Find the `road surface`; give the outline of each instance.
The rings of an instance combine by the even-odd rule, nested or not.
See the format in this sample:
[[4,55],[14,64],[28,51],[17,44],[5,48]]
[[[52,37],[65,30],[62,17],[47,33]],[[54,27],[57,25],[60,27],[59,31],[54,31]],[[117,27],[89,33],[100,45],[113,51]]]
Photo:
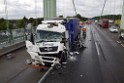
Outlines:
[[[74,57],[73,59],[69,59],[67,65],[62,67],[62,68],[57,70],[53,69],[45,78],[42,82],[43,83],[124,83],[124,47],[123,47],[119,44],[105,31],[93,23],[94,24],[88,25],[87,26],[87,32],[86,43],[86,48],[78,50],[80,54],[78,55],[74,55]],[[30,57],[25,48],[23,48],[11,54],[15,57],[11,59],[7,59],[7,57],[5,56],[0,58],[0,83],[38,83],[41,78],[42,80],[42,76],[47,72],[47,70],[41,71],[34,69],[33,69],[25,64],[25,60]]]

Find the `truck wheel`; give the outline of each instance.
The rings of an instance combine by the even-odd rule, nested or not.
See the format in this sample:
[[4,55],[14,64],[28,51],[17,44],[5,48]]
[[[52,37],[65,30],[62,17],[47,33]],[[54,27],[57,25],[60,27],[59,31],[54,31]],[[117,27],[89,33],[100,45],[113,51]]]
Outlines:
[[118,37],[120,38],[118,39],[123,40],[123,37],[121,36]]
[[67,61],[67,54],[64,52],[62,52],[60,60],[61,65],[62,63]]

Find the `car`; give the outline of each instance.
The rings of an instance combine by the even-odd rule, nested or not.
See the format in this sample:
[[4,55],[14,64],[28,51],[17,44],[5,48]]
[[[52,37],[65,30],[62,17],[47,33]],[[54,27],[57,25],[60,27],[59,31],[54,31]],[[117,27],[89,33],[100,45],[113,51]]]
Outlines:
[[110,32],[117,33],[118,32],[118,28],[115,26],[111,26],[109,29]]

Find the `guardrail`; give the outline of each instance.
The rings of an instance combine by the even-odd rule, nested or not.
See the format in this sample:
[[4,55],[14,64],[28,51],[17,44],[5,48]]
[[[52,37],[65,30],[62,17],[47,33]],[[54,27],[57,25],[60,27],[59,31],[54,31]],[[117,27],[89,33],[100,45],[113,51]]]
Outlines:
[[33,32],[35,32],[35,28],[31,28],[25,29],[26,28],[21,28],[19,29],[12,29],[8,31],[6,30],[1,30],[0,33],[0,56],[9,52],[14,51],[14,50],[19,48],[23,46],[25,46],[25,45],[24,41],[27,40],[31,39],[30,38],[30,34]]
[[1,30],[0,33],[0,49],[5,48],[3,47],[7,47],[14,44],[21,42],[25,40],[29,40],[30,38],[30,34],[33,32],[35,32],[35,28],[30,28],[28,29],[22,28],[18,29],[12,29],[8,31],[6,30]]
[[22,42],[26,40],[29,40],[30,39],[30,35],[26,35],[28,36],[22,36],[14,38],[11,40],[7,39],[6,41],[2,41],[0,44],[0,49],[4,49],[2,48],[7,47],[18,43]]
[[10,53],[13,51],[14,51],[20,48],[25,46],[25,41],[23,41],[9,46],[8,47],[4,47],[1,49],[0,50],[0,56]]

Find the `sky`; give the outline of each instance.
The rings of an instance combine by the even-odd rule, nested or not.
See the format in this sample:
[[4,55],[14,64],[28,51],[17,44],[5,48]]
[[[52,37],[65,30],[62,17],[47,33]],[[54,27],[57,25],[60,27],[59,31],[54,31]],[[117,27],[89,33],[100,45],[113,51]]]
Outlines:
[[[25,15],[28,18],[32,17],[36,18],[37,17],[43,17],[43,0],[36,0],[37,2],[37,10],[35,7],[35,0],[6,0],[7,2],[8,18],[11,19],[19,19],[24,17]],[[92,17],[101,15],[102,8],[104,3],[104,0],[75,0],[75,4],[77,12],[78,13],[82,16],[92,18]],[[74,16],[75,14],[73,7],[72,0],[57,0],[57,16],[62,15],[65,17],[68,16]],[[122,5],[123,1],[121,0],[107,0],[107,2],[104,10],[103,15],[114,14],[121,14],[122,12]],[[6,18],[5,8],[4,1],[5,0],[0,0],[0,19],[1,17]],[[35,12],[36,10],[37,12],[37,13]]]

